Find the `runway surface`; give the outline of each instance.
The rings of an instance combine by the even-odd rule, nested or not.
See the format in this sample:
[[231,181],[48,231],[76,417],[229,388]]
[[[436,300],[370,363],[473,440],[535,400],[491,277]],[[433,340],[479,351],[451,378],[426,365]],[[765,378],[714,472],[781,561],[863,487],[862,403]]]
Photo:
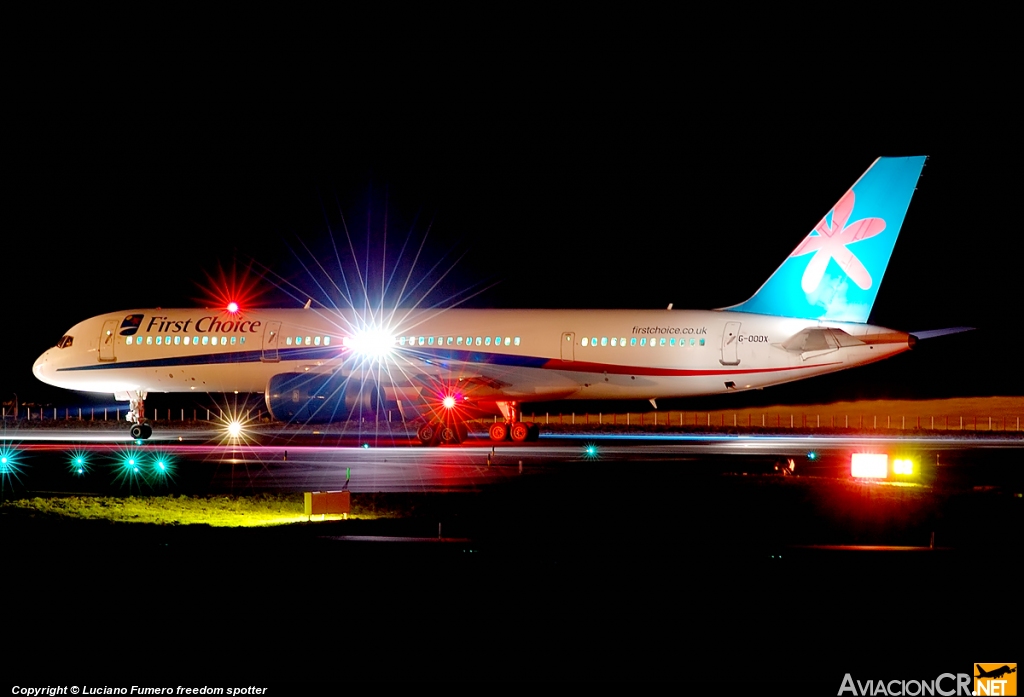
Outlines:
[[[798,475],[849,478],[850,456],[855,452],[882,453],[915,461],[916,472],[910,481],[931,485],[982,486],[1021,486],[1024,466],[1014,464],[1024,451],[1024,439],[1002,436],[930,436],[900,437],[816,435],[595,434],[589,435],[546,435],[534,444],[493,444],[485,438],[475,438],[462,445],[427,448],[393,438],[344,438],[315,433],[265,432],[227,440],[219,431],[167,430],[145,442],[131,441],[121,430],[59,431],[33,429],[7,435],[4,446],[15,455],[21,474],[7,486],[51,493],[199,493],[293,492],[348,489],[353,492],[426,492],[475,491],[513,478],[542,476],[557,470],[583,478],[612,467],[619,481],[636,487],[657,486],[668,468],[691,474],[724,473],[768,474],[792,460]],[[72,458],[81,458],[81,472],[73,465]]]

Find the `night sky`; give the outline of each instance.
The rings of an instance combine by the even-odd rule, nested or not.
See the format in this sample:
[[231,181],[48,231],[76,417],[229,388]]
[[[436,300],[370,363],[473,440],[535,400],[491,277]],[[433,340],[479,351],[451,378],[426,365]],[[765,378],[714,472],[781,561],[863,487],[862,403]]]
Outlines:
[[[1013,212],[1016,184],[998,122],[985,133],[950,132],[933,124],[925,138],[915,124],[890,129],[882,115],[834,124],[795,109],[800,122],[771,113],[760,118],[739,101],[696,108],[660,91],[633,94],[630,102],[549,89],[542,93],[434,94],[428,103],[412,97],[366,108],[326,91],[295,103],[238,101],[238,94],[192,96],[191,100],[150,93],[129,108],[109,93],[87,94],[81,101],[25,105],[6,159],[13,177],[4,214],[6,326],[0,392],[61,405],[81,399],[37,383],[31,375],[32,360],[80,319],[124,308],[208,304],[213,279],[248,272],[259,281],[259,305],[300,306],[308,296],[323,301],[326,273],[338,277],[331,236],[349,276],[356,265],[368,266],[378,288],[382,255],[401,277],[413,268],[411,298],[434,306],[459,296],[464,307],[715,308],[746,300],[878,155],[930,155],[873,310],[872,323],[909,331],[966,325],[979,329],[871,367],[767,391],[757,399],[803,400],[1024,393],[1012,327],[1021,310]],[[353,262],[341,218],[346,221],[358,263]]]

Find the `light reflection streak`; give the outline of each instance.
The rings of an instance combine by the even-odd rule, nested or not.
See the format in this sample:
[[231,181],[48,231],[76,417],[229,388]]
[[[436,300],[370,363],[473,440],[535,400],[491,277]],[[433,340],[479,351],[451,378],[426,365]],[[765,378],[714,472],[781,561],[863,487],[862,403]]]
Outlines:
[[[367,428],[363,418],[373,416],[372,436],[376,439],[405,438],[407,431],[396,432],[382,416],[401,400],[419,414],[446,423],[432,397],[437,392],[422,383],[422,373],[445,374],[443,369],[424,370],[424,365],[437,355],[399,344],[394,338],[414,334],[425,319],[466,302],[488,288],[472,287],[450,292],[444,286],[464,253],[457,256],[453,247],[432,262],[425,262],[431,226],[419,233],[415,222],[409,227],[395,256],[389,256],[390,238],[388,210],[386,202],[381,226],[371,226],[369,210],[365,244],[359,250],[340,203],[336,206],[342,245],[326,207],[321,202],[329,254],[316,253],[301,237],[290,251],[305,275],[302,283],[291,281],[265,266],[262,275],[273,280],[277,287],[324,320],[348,342],[340,347],[338,357],[322,367],[331,378],[330,393],[315,414],[316,421],[344,421],[347,427],[356,425],[361,435]],[[329,404],[334,413],[326,413]]]

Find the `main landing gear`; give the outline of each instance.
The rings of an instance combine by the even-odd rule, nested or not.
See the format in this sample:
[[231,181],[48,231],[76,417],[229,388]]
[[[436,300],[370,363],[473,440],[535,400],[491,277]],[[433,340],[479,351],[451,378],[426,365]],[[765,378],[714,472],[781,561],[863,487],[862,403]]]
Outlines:
[[425,446],[444,444],[457,444],[463,442],[468,436],[468,430],[465,424],[444,423],[437,421],[430,421],[421,425],[417,431],[417,438]]
[[139,440],[144,440],[150,438],[152,434],[152,428],[149,424],[145,423],[144,410],[144,400],[146,396],[146,392],[131,392],[128,396],[130,404],[130,408],[126,416],[126,420],[132,423],[129,431],[132,439]]
[[539,424],[525,424],[519,421],[519,410],[516,402],[497,402],[497,405],[505,418],[505,422],[496,422],[489,427],[489,436],[491,440],[496,442],[509,440],[516,442],[536,441],[539,437],[540,429]]
[[[516,402],[496,402],[506,420],[490,425],[488,432],[490,440],[497,442],[509,441],[516,442],[524,442],[535,441],[539,438],[540,428],[539,424],[526,424],[519,421],[519,410]],[[443,418],[434,417],[420,425],[416,434],[418,440],[425,446],[456,444],[464,442],[468,436],[467,425],[453,414],[446,413]]]
[[504,441],[509,440],[516,442],[536,441],[539,437],[540,428],[538,424],[524,424],[520,422],[514,422],[510,423],[502,422],[498,422],[491,425],[489,429],[489,436],[492,441]]

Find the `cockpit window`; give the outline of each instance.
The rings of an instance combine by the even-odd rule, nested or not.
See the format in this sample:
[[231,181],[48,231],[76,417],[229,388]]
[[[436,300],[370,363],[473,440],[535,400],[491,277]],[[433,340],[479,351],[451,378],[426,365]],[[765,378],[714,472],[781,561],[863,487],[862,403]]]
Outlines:
[[66,348],[72,346],[73,342],[73,337],[69,335],[65,335],[57,342],[56,347],[61,349]]

